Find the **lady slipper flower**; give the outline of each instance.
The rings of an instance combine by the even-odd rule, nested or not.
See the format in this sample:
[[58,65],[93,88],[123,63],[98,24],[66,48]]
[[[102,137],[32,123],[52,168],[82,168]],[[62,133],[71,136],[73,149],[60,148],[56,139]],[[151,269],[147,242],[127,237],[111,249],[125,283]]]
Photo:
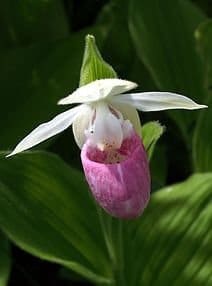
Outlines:
[[207,106],[197,104],[192,100],[184,96],[178,94],[166,92],[150,92],[121,94],[138,86],[134,83],[129,81],[118,79],[100,79],[92,82],[79,88],[68,96],[60,100],[58,103],[63,105],[80,103],[80,105],[72,108],[58,115],[50,121],[39,126],[35,129],[18,144],[14,150],[8,157],[28,149],[53,136],[63,131],[73,124],[73,131],[76,142],[81,149],[81,158],[86,178],[90,187],[92,193],[96,200],[107,212],[116,217],[123,218],[130,218],[139,216],[147,205],[150,194],[150,177],[147,156],[140,137],[138,135],[140,127],[139,117],[136,109],[143,111],[155,111],[171,109],[197,109],[204,108]]

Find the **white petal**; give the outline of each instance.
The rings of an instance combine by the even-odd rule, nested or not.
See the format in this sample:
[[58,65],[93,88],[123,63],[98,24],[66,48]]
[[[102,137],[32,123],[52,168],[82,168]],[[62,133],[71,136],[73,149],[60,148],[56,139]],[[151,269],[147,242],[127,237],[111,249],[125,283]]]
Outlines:
[[74,121],[72,126],[73,130],[74,137],[76,142],[80,149],[81,149],[85,142],[86,141],[85,130],[87,130],[92,119],[92,118],[94,111],[92,107],[88,105],[85,105],[85,109]]
[[58,115],[50,121],[46,123],[44,123],[40,125],[35,129],[19,143],[16,147],[7,157],[11,156],[28,149],[55,135],[61,132],[70,126],[76,117],[83,112],[85,105],[81,105],[74,108],[68,110]]
[[119,79],[100,79],[102,80],[97,80],[92,82],[77,89],[71,94],[64,98],[60,100],[59,100],[58,104],[65,105],[63,104],[81,103],[85,103],[97,101],[106,98],[106,97],[116,95],[130,90],[138,86],[137,85],[137,84],[130,81],[123,80]]
[[87,137],[90,141],[93,144],[98,147],[102,151],[109,148],[114,149],[119,149],[122,143],[123,139],[122,125],[122,121],[115,116],[110,110],[108,106],[105,104],[98,104],[98,106],[96,106],[96,112],[94,122],[86,133]]
[[156,111],[172,109],[190,109],[188,110],[205,108],[208,106],[204,105],[200,105],[195,102],[189,98],[175,93],[165,92],[144,92],[142,93],[126,94],[117,96],[113,98],[112,99],[113,102],[117,102],[130,104],[132,106],[142,111]]

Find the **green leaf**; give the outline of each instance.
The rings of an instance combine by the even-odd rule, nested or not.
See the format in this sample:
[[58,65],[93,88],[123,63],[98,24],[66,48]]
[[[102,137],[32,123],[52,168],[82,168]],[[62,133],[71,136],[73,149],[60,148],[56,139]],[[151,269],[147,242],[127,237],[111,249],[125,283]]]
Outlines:
[[62,3],[62,1],[58,0],[45,1],[41,0],[32,1],[24,0],[19,0],[15,1],[11,0],[1,2],[0,19],[0,26],[1,38],[0,47],[3,48],[14,47],[36,43],[36,42],[54,40],[68,36],[69,32],[69,29],[64,9]]
[[160,148],[162,147],[157,145],[156,144],[165,131],[165,126],[163,126],[157,121],[152,121],[143,125],[141,131],[141,135],[144,146],[147,152],[147,153],[150,163],[151,179],[152,191],[156,190],[161,187],[165,185],[166,178],[167,174],[167,161],[165,152],[164,148]]
[[111,66],[104,61],[96,45],[94,36],[90,35],[87,35],[86,38],[85,44],[85,48],[82,65],[80,75],[80,86],[87,84],[98,79],[107,78],[115,78],[117,77],[116,73]]
[[[203,87],[203,75],[201,61],[196,51],[194,35],[195,28],[206,18],[191,2],[179,0],[174,1],[164,0],[155,0],[151,1],[145,0],[131,0],[129,24],[131,33],[139,59],[145,64],[152,76],[159,90],[178,92],[204,103],[205,91]],[[189,132],[197,114],[183,111],[172,111],[168,113],[180,126],[185,138],[189,141]]]
[[0,232],[0,286],[6,286],[7,284],[11,268],[11,264],[10,249],[10,245],[7,238]]
[[206,174],[198,174],[193,176],[186,181],[172,186],[167,187],[153,194],[149,206],[142,217],[137,221],[127,223],[123,231],[125,244],[123,249],[125,260],[125,269],[124,274],[126,279],[124,284],[133,286],[142,285],[149,286],[172,285],[179,286],[188,284],[197,286],[204,285],[211,285],[212,279],[211,247],[212,233],[212,210],[211,206],[212,184],[212,173]]
[[212,112],[211,108],[212,104],[212,52],[211,54],[212,48],[212,20],[204,22],[197,30],[196,35],[199,50],[201,53],[204,64],[205,70],[205,85],[208,91],[208,104],[209,108],[203,112],[203,110],[201,114],[196,127],[194,136],[193,145],[193,156],[195,168],[197,171],[201,171],[203,172],[208,171],[212,171],[212,152],[211,148],[212,136],[211,129],[212,131]]
[[107,254],[104,244],[104,239],[102,235],[100,223],[96,214],[96,208],[93,202],[89,197],[89,193],[81,173],[69,167],[57,157],[45,152],[35,152],[22,154],[9,160],[2,158],[0,161],[0,226],[13,242],[23,249],[39,257],[50,261],[59,263],[79,273],[85,277],[95,282],[107,282],[111,276]]
[[149,159],[151,159],[156,143],[160,137],[161,137],[165,130],[165,127],[160,124],[160,123],[156,121],[152,121],[147,123],[142,126],[142,130],[141,132],[144,146],[147,152]]

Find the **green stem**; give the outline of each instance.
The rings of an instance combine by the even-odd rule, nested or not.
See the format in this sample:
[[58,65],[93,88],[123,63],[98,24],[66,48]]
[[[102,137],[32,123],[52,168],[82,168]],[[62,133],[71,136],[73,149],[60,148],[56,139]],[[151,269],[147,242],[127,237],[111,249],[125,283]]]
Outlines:
[[126,284],[125,277],[124,273],[125,273],[124,257],[123,232],[123,221],[121,220],[116,220],[117,223],[116,234],[115,236],[112,229],[112,226],[113,218],[108,216],[104,216],[103,211],[99,208],[97,207],[99,218],[100,223],[105,241],[108,252],[111,262],[111,267],[113,270],[114,275],[114,279],[111,285],[116,286],[125,286]]
[[118,286],[125,286],[126,284],[125,277],[124,272],[125,274],[124,256],[123,237],[123,223],[120,219],[118,222],[117,243],[117,253],[116,257],[115,274],[115,285]]
[[103,217],[102,211],[101,209],[97,207],[98,215],[99,215],[99,219],[102,230],[106,245],[108,252],[110,258],[112,263],[114,264],[116,260],[116,258],[113,244],[112,239],[111,219],[112,218],[107,219],[107,224]]

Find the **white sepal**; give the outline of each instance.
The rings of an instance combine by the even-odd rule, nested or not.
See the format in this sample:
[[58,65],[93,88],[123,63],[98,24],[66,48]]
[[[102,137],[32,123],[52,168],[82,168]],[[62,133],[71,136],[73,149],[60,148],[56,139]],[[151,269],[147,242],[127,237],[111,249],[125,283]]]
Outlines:
[[189,98],[175,93],[165,92],[145,92],[141,93],[138,93],[119,95],[115,97],[111,100],[115,103],[123,103],[128,104],[142,111],[156,111],[172,109],[187,109],[189,110],[205,108],[208,106],[204,105],[200,105],[195,102]]
[[30,148],[57,134],[61,132],[70,126],[77,117],[78,116],[83,112],[85,107],[84,105],[80,105],[80,106],[75,107],[64,112],[60,114],[55,117],[50,121],[42,124],[40,125],[36,128],[19,143],[15,148],[7,157],[14,155]]
[[110,96],[117,95],[130,90],[137,87],[137,84],[133,82],[119,79],[100,79],[102,80],[97,80],[92,82],[77,89],[71,94],[64,98],[60,100],[59,100],[58,104],[61,105],[77,103],[85,103],[92,102],[105,99],[106,98]]

